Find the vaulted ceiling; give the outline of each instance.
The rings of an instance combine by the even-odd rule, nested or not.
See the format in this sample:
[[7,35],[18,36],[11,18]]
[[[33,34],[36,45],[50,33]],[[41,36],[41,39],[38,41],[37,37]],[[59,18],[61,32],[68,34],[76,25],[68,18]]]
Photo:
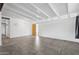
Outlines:
[[76,17],[74,16],[78,15],[79,11],[79,4],[77,3],[5,3],[2,10],[2,16],[10,17],[11,19],[11,17],[14,18],[18,18],[25,19],[27,21],[28,20],[30,22],[38,22],[36,23],[40,22],[47,21],[58,19],[60,19],[58,18],[62,19],[70,17]]

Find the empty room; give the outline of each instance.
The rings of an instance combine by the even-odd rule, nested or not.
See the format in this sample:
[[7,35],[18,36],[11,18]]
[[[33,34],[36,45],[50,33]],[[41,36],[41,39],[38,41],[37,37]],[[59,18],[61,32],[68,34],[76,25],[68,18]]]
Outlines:
[[79,21],[79,3],[0,3],[0,55],[79,55],[79,23],[78,25]]

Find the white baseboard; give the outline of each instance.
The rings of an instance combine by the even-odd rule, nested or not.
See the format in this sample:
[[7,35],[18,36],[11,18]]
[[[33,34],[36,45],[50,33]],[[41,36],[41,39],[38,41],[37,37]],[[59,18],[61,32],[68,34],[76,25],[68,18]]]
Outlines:
[[46,36],[44,35],[40,35],[41,37],[45,37],[53,39],[63,40],[75,42],[79,43],[79,39],[74,39],[76,38],[72,39],[64,39],[53,37]]
[[10,37],[11,39],[16,38],[24,37],[33,36],[31,35],[23,35],[25,36],[20,36]]

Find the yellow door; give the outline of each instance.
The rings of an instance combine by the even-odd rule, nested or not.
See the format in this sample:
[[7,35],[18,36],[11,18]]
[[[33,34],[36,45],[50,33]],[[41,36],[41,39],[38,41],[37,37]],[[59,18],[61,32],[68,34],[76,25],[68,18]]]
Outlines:
[[32,36],[36,36],[36,24],[32,24]]

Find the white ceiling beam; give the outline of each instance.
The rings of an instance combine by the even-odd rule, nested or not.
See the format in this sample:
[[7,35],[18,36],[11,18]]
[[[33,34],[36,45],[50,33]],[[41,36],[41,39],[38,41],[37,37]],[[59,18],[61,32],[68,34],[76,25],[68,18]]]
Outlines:
[[48,19],[49,21],[53,19],[56,19],[60,18],[61,19],[65,19],[69,17],[67,16],[71,17],[69,11],[69,7],[67,3],[67,14],[62,16],[61,17],[57,11],[56,11],[51,3],[49,3],[49,5],[51,8],[55,13],[58,17],[58,18],[57,17],[55,18],[50,18]]
[[31,20],[29,21],[34,21],[29,18],[26,18],[28,17],[18,12],[11,9],[6,8],[6,10],[13,14],[15,14],[19,16],[20,17],[21,17]]
[[56,15],[60,18],[61,18],[59,14],[55,9],[52,4],[53,3],[48,3],[48,4],[52,10],[53,11],[54,11]]
[[67,12],[69,15],[69,6],[67,2]]
[[[61,16],[61,19],[57,18],[59,17],[50,18],[47,20],[43,20],[38,22],[38,23],[49,22],[53,21],[57,21],[63,20],[69,18],[65,16],[67,15]],[[77,13],[74,13],[69,16],[73,17],[76,17],[77,15]],[[64,16],[64,19],[63,18]],[[59,19],[59,20],[58,20],[58,19]]]
[[69,3],[67,3],[67,11],[68,17],[72,17],[70,16],[69,7]]
[[[32,18],[32,16],[26,14],[18,10],[17,10],[11,7],[5,7],[12,11],[19,14],[20,15],[30,19],[30,20],[37,20],[34,17]],[[31,18],[31,19],[30,18]]]
[[37,17],[43,18],[42,17],[30,10],[26,9],[27,8],[19,4],[19,7],[18,4],[12,4],[15,5],[17,7],[18,7],[24,10],[25,11],[30,13],[31,14],[36,16]]
[[39,10],[40,11],[48,17],[51,17],[49,15],[45,13],[45,12],[35,5],[33,4],[35,3],[31,3],[31,5],[37,9],[37,12]]
[[[67,3],[67,7],[68,13],[68,17],[75,17],[79,14],[77,13],[70,13],[69,7],[70,9],[69,4],[71,3]],[[72,5],[71,7],[73,7]]]
[[69,17],[75,17],[79,14],[77,13],[70,13],[69,10],[69,4],[67,2],[67,14],[65,15],[60,16],[53,7],[51,4],[51,7],[53,11],[54,11],[58,17],[56,17],[47,19],[45,22],[45,20],[37,22],[40,23],[48,22],[55,21],[56,19],[56,22],[59,18],[57,18],[60,17],[60,20],[63,20],[68,18]]
[[[7,17],[11,19],[12,18],[19,18],[27,22],[34,22],[29,20],[30,19],[27,20],[26,18],[14,13],[9,11],[10,10],[7,11],[5,11],[10,13],[8,14],[7,12],[6,15],[4,14],[2,14],[2,16]],[[14,15],[12,16],[8,16],[10,15]]]

